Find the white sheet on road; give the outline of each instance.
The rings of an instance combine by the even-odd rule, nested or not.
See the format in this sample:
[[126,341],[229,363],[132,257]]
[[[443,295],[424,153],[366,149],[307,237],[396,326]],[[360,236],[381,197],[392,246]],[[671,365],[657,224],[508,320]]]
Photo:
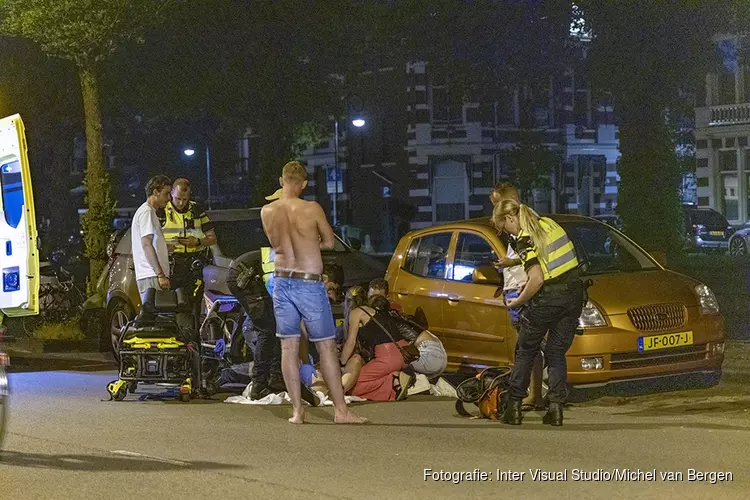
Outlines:
[[[433,396],[457,398],[456,389],[442,377],[434,384],[430,384],[426,376],[418,373],[415,384],[408,391],[409,395],[419,394],[429,392]],[[259,400],[251,400],[249,396],[251,390],[252,382],[245,389],[241,396],[235,396],[229,397],[223,402],[230,403],[260,405],[278,405],[290,403],[290,399],[287,393],[271,394]],[[315,391],[321,402],[321,406],[332,406],[333,404],[321,391]],[[345,396],[347,404],[354,402],[366,401],[367,400],[356,396]]]
[[[241,396],[235,396],[229,397],[223,402],[230,403],[257,405],[273,405],[290,404],[291,400],[286,392],[282,392],[277,394],[271,394],[259,400],[251,400],[249,396],[251,391],[252,383],[250,383],[243,392]],[[321,406],[333,406],[333,402],[325,395],[319,391],[315,392],[321,402]],[[346,403],[366,401],[365,399],[354,396],[345,396]]]

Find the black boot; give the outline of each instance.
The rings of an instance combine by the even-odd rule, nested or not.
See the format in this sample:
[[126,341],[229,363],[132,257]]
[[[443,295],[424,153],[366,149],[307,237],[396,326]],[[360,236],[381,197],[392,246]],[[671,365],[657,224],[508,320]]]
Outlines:
[[522,422],[522,399],[509,398],[504,412],[501,418],[502,422],[512,425],[520,425]]
[[563,426],[563,404],[561,403],[550,402],[548,411],[543,418],[543,423],[553,426]]

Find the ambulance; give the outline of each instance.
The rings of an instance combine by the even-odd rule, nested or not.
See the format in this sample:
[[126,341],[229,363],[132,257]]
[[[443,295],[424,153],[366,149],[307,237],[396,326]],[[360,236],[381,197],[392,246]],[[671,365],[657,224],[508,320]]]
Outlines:
[[38,244],[31,175],[30,175],[24,126],[18,114],[0,120],[0,327],[0,447],[4,436],[9,389],[7,373],[8,357],[2,348],[4,317],[19,317],[38,314],[39,270]]

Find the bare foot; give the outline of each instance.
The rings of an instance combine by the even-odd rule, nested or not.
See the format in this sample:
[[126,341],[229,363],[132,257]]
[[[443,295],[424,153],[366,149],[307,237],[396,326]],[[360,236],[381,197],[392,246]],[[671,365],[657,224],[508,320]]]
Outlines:
[[293,416],[287,420],[290,421],[288,422],[295,424],[304,424],[304,411],[299,411],[301,412],[293,412]]
[[370,422],[365,417],[360,417],[349,411],[343,414],[339,414],[335,415],[334,420],[335,424],[364,424]]

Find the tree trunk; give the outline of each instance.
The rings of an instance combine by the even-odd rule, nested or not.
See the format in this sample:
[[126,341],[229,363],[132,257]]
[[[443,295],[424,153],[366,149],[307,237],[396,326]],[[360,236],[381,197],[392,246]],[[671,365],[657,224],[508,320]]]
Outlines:
[[90,263],[89,279],[91,287],[95,284],[106,263],[106,247],[111,230],[111,226],[113,215],[113,205],[109,180],[104,164],[103,149],[102,124],[99,104],[99,87],[95,67],[89,63],[78,66],[84,108],[87,162],[85,178],[85,185],[87,189],[87,198],[88,210],[83,218],[82,225],[84,233],[85,250]]

